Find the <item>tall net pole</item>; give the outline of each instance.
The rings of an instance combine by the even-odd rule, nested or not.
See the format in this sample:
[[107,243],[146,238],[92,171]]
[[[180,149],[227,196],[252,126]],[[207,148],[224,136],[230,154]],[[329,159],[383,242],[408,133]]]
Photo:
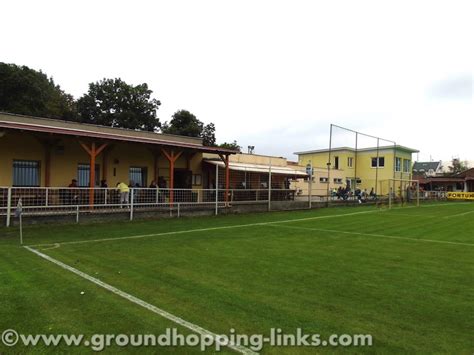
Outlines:
[[330,195],[331,194],[330,189],[330,180],[331,176],[330,172],[331,168],[331,164],[332,142],[333,128],[333,124],[330,125],[330,129],[329,148],[328,155],[327,170],[328,168],[327,177],[327,197],[326,201],[327,207],[329,207]]
[[355,134],[355,151],[354,158],[355,162],[354,173],[354,185],[353,187],[354,195],[357,189],[357,173],[358,155],[358,143],[359,135],[357,131]]
[[[385,198],[396,189],[394,185],[390,191],[390,186],[384,185],[379,186],[381,178],[385,180],[397,177],[395,170],[396,166],[398,147],[395,141],[386,139],[347,128],[331,124],[330,129],[329,145],[327,165],[327,203],[347,203],[352,201],[357,203],[374,202],[381,197]],[[338,192],[332,194],[333,189]],[[391,160],[393,157],[393,165]]]
[[380,154],[379,156],[380,144],[380,140],[381,139],[377,138],[377,150],[376,157],[377,161],[376,170],[376,175],[374,187],[375,191],[374,190],[376,199],[378,195],[378,176],[379,162]]

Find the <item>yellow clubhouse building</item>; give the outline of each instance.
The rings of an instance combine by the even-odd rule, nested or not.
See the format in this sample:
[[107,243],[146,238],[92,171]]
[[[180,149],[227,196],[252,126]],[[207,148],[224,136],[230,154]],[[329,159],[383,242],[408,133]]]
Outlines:
[[[269,183],[269,169],[273,164],[271,187],[277,189],[289,188],[289,181],[306,176],[305,168],[289,166],[284,158],[242,154],[233,150],[216,147],[204,146],[201,138],[197,138],[108,127],[5,113],[0,112],[0,187],[68,187],[74,179],[78,187],[106,187],[113,188],[120,182],[136,187],[143,188],[153,185],[163,189],[186,189],[191,190],[214,189],[217,183],[220,190],[243,190],[267,188]],[[230,193],[225,193],[223,198],[227,199]],[[93,191],[89,200],[94,201]]]
[[332,190],[347,186],[353,190],[357,188],[369,192],[373,189],[377,194],[384,194],[388,193],[388,179],[400,179],[407,180],[412,179],[412,155],[418,152],[418,150],[398,145],[377,147],[356,149],[348,147],[333,148],[331,151],[327,149],[296,152],[299,165],[307,166],[311,165],[319,173],[316,177],[318,188],[321,189],[321,184],[325,184],[326,188]]

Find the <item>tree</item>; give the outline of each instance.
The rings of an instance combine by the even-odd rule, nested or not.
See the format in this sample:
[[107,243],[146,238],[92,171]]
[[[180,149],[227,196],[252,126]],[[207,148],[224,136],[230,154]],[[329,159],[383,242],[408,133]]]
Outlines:
[[205,125],[202,131],[201,135],[203,139],[203,145],[208,146],[216,146],[215,127],[216,126],[212,123],[208,123],[210,124]]
[[457,174],[467,170],[467,166],[466,162],[462,162],[459,158],[453,158],[450,166],[448,166],[448,167],[450,174]]
[[66,93],[50,78],[42,72],[31,69],[26,66],[19,66],[12,64],[0,63],[0,111],[43,117],[70,120],[75,118],[75,104],[72,96]]
[[171,134],[187,136],[192,137],[201,137],[204,126],[203,122],[197,119],[195,115],[190,112],[186,110],[179,110],[173,114],[170,122],[165,122],[162,127],[162,132],[167,134]]
[[152,131],[156,131],[160,126],[159,118],[157,116],[157,110],[161,104],[160,101],[151,97],[152,92],[145,83],[136,86],[130,85],[118,78],[114,79],[107,79],[94,83],[90,83],[88,93],[84,95],[78,100],[77,105],[79,116],[79,121],[82,122],[114,127]]
[[162,133],[181,135],[192,137],[199,137],[203,139],[203,145],[208,146],[216,146],[215,130],[215,126],[212,122],[206,125],[193,114],[186,110],[180,110],[174,113],[170,122],[165,122],[162,126]]
[[237,150],[235,151],[241,152],[242,147],[239,145],[238,144],[236,140],[235,140],[231,143],[230,143],[225,142],[219,145],[219,147],[227,149]]

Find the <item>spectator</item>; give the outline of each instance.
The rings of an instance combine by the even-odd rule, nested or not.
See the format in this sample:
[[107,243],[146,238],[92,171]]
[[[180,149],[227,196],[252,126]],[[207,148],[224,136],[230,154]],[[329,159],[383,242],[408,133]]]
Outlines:
[[374,188],[372,187],[370,192],[369,194],[370,198],[375,200],[376,199],[376,195],[374,191]]
[[161,188],[166,188],[167,186],[166,181],[161,175],[158,179],[158,187]]
[[103,179],[102,181],[101,179],[100,187],[103,188],[108,188],[107,180]]
[[154,189],[158,188],[158,184],[154,181],[156,180],[152,180],[149,186],[149,188],[156,188]]
[[78,187],[76,179],[72,179],[71,183],[67,186],[71,189],[68,192],[68,203],[71,204],[78,204],[79,200],[79,194],[77,188]]
[[128,185],[122,182],[118,182],[116,186],[120,194],[120,207],[123,208],[124,203],[127,207],[128,206],[129,200],[129,195],[130,189]]
[[76,179],[72,179],[71,183],[67,186],[70,188],[77,187],[77,181]]

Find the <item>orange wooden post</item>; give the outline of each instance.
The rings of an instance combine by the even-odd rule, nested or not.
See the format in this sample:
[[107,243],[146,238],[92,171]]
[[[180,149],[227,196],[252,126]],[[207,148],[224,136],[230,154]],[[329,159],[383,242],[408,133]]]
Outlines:
[[168,159],[170,167],[170,195],[169,200],[172,207],[174,200],[174,169],[175,163],[180,156],[181,156],[182,152],[178,152],[176,155],[172,149],[170,154],[163,148],[161,150],[167,159]]
[[95,142],[91,142],[91,147],[88,147],[85,143],[79,142],[83,149],[88,153],[90,158],[89,187],[90,187],[89,194],[89,204],[92,209],[94,205],[95,187],[95,167],[96,157],[105,149],[107,145],[106,143],[102,144],[99,148],[96,148]]
[[90,163],[90,175],[89,188],[90,186],[89,195],[89,203],[92,207],[94,203],[94,197],[95,193],[94,189],[95,185],[95,171],[96,151],[96,147],[95,142],[92,142],[91,146]]

